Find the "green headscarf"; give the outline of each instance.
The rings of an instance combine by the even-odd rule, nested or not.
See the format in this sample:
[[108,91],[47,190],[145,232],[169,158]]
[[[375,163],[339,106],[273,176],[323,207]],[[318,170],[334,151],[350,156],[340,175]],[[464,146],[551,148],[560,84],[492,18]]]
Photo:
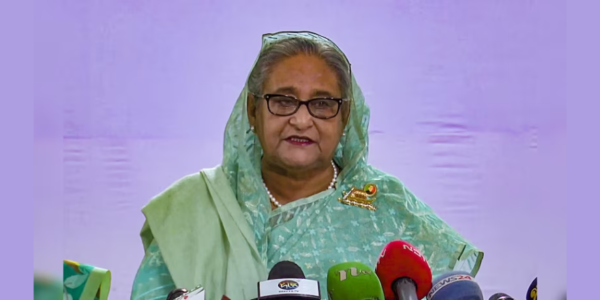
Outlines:
[[[258,245],[259,252],[266,256],[266,250],[263,246],[266,238],[264,226],[271,211],[270,203],[262,183],[261,166],[262,149],[257,136],[250,129],[247,110],[248,82],[240,94],[228,121],[225,131],[222,166],[240,203],[245,209],[247,219],[254,231]],[[364,170],[367,164],[368,144],[368,130],[370,111],[364,100],[362,92],[352,74],[351,103],[351,113],[343,135],[335,153],[334,160],[342,169],[338,182],[344,182],[344,178],[349,178]],[[349,66],[350,64],[343,52],[329,39],[312,32],[296,32],[290,31],[263,35],[261,51],[276,42],[290,38],[304,38],[334,47],[345,59]]]

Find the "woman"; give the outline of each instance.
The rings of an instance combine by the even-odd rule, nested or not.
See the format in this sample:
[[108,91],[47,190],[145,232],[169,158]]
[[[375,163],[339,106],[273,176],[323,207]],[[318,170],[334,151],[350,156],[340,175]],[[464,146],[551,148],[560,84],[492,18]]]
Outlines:
[[343,53],[329,40],[311,32],[282,32],[263,36],[262,51],[236,104],[225,129],[224,156],[221,166],[184,177],[154,199],[143,209],[146,219],[141,235],[146,253],[134,283],[132,299],[163,299],[175,287],[195,288],[198,284],[206,288],[208,299],[220,299],[223,294],[234,300],[247,300],[256,297],[256,282],[266,279],[270,267],[282,260],[294,261],[303,269],[307,278],[320,280],[322,295],[326,295],[326,273],[331,266],[344,261],[358,261],[374,266],[382,247],[392,240],[405,239],[425,253],[435,275],[451,270],[466,270],[476,275],[484,255],[436,216],[429,207],[415,197],[394,177],[367,164],[369,110],[361,92],[350,71],[350,65]]

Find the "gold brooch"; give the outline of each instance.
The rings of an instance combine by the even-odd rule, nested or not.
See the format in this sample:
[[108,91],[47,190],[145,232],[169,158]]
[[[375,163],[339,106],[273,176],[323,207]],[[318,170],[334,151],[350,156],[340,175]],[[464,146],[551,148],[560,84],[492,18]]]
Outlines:
[[349,192],[343,193],[343,197],[337,200],[343,204],[355,206],[368,209],[374,212],[377,208],[372,204],[376,200],[375,196],[377,193],[377,188],[375,184],[368,183],[362,190],[353,187]]

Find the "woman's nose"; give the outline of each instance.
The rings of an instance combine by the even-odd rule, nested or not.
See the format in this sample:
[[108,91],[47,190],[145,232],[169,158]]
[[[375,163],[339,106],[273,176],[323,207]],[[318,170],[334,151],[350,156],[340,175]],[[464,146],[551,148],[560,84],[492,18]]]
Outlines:
[[301,105],[296,113],[291,117],[290,122],[293,125],[299,129],[303,130],[312,126],[312,115],[309,113],[308,108],[306,105]]

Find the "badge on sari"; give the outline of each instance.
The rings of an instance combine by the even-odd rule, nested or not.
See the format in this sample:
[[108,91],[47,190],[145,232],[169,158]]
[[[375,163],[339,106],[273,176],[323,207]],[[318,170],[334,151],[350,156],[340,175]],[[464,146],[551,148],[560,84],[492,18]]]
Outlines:
[[343,197],[338,199],[338,201],[344,204],[349,205],[365,208],[374,212],[377,208],[372,204],[376,200],[375,196],[378,190],[375,184],[370,183],[366,184],[362,190],[354,187],[348,192],[343,193]]

